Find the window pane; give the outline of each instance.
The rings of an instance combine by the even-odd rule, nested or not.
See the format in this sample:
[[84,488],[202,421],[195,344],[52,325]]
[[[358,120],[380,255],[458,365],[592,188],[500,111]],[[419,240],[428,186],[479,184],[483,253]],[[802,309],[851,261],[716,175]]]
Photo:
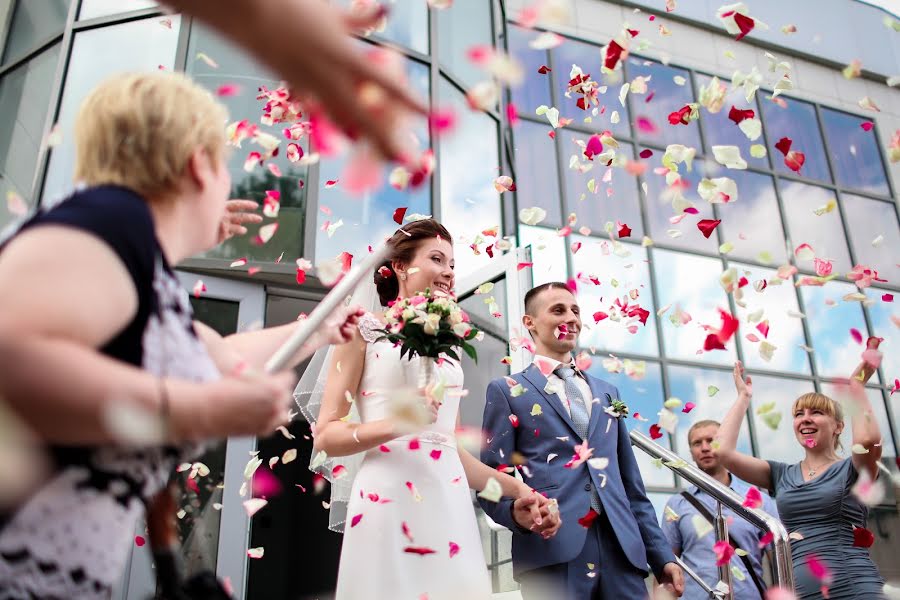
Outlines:
[[[900,329],[891,320],[892,316],[896,318],[900,317],[900,309],[898,305],[900,301],[900,293],[870,288],[866,295],[875,302],[867,306],[873,335],[884,338],[881,348],[883,353],[882,368],[886,378],[891,385],[894,380],[900,377]],[[893,296],[892,302],[884,302],[883,297],[887,292]],[[895,396],[894,400],[900,407],[900,402]]]
[[[754,144],[766,144],[762,137],[752,142],[735,123],[729,117],[729,113],[732,106],[742,110],[752,109],[759,119],[759,109],[755,98],[749,104],[741,88],[731,88],[727,94],[721,110],[716,113],[711,113],[703,107],[700,111],[707,153],[711,153],[713,145],[737,146],[741,151],[741,155],[751,166],[765,169],[769,167],[768,158],[755,158],[750,155],[750,147]],[[697,94],[699,98],[699,89],[708,86],[712,78],[706,75],[696,74]],[[729,86],[729,81],[720,79],[723,84]]]
[[83,20],[141,9],[155,7],[158,3],[154,0],[82,0],[82,3],[79,14],[79,20]]
[[[804,304],[807,324],[810,333],[818,374],[825,377],[849,377],[859,362],[864,346],[853,341],[849,330],[856,329],[861,333],[863,338],[867,337],[867,329],[859,302],[841,300],[844,296],[857,290],[855,285],[836,281],[832,281],[822,287],[804,286],[800,288]],[[877,373],[871,378],[873,383],[879,379]]]
[[763,101],[763,120],[773,165],[776,171],[787,173],[795,173],[784,163],[784,155],[775,146],[784,136],[792,140],[791,150],[801,151],[806,157],[799,174],[805,177],[825,181],[831,181],[813,105],[795,99],[778,96],[787,103],[784,108],[775,102]]
[[[660,365],[654,362],[647,362],[645,376],[638,380],[626,376],[624,372],[612,373],[603,368],[601,356],[594,356],[589,371],[592,375],[608,382],[618,389],[621,400],[626,403],[629,409],[629,416],[625,418],[625,424],[628,430],[636,429],[649,437],[649,426],[657,422],[657,414],[662,408],[663,398]],[[674,486],[674,474],[667,468],[655,467],[650,456],[635,447],[634,452],[645,486]],[[667,448],[671,448],[669,437],[665,435],[656,442]],[[643,422],[632,417],[636,413],[649,421]],[[585,346],[583,338],[580,343]]]
[[883,195],[889,195],[889,189],[874,129],[866,132],[861,126],[867,120],[845,113],[822,108],[821,115],[836,180],[839,185]]
[[492,183],[499,172],[498,123],[486,113],[470,111],[462,93],[454,86],[442,78],[440,85],[441,104],[452,106],[457,115],[458,123],[453,133],[441,139],[438,167],[441,171],[440,183],[441,203],[441,220],[454,237],[456,270],[457,276],[466,273],[490,260],[484,252],[476,257],[468,246],[482,230],[499,225],[501,221],[500,198]]
[[[732,365],[735,359],[734,342],[730,341],[726,346],[727,350],[702,351],[708,333],[701,325],[708,325],[718,329],[721,325],[721,318],[718,308],[729,310],[727,297],[719,282],[723,269],[720,260],[655,249],[652,254],[652,260],[659,303],[661,307],[669,307],[662,317],[662,326],[666,356],[674,358],[699,361],[712,364]],[[685,324],[675,316],[679,307],[684,312],[690,315],[691,320]]]
[[[578,218],[578,226],[586,226],[598,233],[602,233],[607,222],[611,222],[615,225],[617,221],[627,225],[631,228],[630,240],[640,240],[644,233],[641,217],[638,194],[638,183],[636,177],[627,173],[621,166],[607,166],[598,159],[584,163],[583,148],[575,144],[575,139],[587,143],[589,135],[563,131],[558,133],[562,147],[562,155],[565,172],[566,207],[567,213],[574,212]],[[634,158],[632,144],[622,143],[616,152],[615,162]],[[591,165],[591,169],[583,173],[577,169],[568,167],[573,156],[577,157],[580,164]],[[590,190],[589,186],[594,186],[594,192]]]
[[[636,134],[640,140],[664,146],[671,144],[682,144],[689,147],[700,148],[699,130],[696,122],[691,122],[687,125],[671,125],[667,116],[694,101],[691,85],[691,76],[688,71],[663,65],[659,63],[633,57],[628,59],[627,66],[628,81],[633,82],[636,77],[651,78],[647,82],[647,94],[629,93],[632,117],[635,123]],[[673,78],[677,76],[683,77],[688,81],[682,86],[677,85]],[[649,120],[648,127],[642,127],[638,125],[640,119]],[[618,95],[618,90],[613,91]]]
[[[405,0],[390,0],[380,3],[388,9],[383,31],[373,31],[372,38],[382,38],[425,54],[429,53],[428,28],[428,13],[427,4],[420,2],[409,2]],[[337,4],[347,9],[354,4],[353,0],[332,0]]]
[[533,285],[537,286],[549,282],[564,282],[568,280],[566,261],[565,239],[557,235],[555,231],[549,229],[519,224],[519,247],[531,245],[532,261]]
[[[307,167],[288,162],[284,141],[278,156],[266,162],[278,166],[283,175],[277,176],[263,166],[257,165],[249,174],[243,166],[249,152],[260,149],[249,141],[229,154],[228,167],[232,180],[232,197],[254,199],[262,205],[267,190],[279,190],[281,203],[277,219],[265,218],[264,224],[278,221],[279,228],[267,244],[260,246],[253,242],[258,226],[251,226],[249,235],[237,236],[201,255],[208,258],[222,258],[226,259],[247,258],[252,263],[256,261],[274,261],[284,251],[290,262],[303,254],[303,238],[307,201],[307,187],[299,188],[299,182],[307,183]],[[261,85],[273,90],[279,86],[279,78],[250,58],[247,53],[208,28],[195,22],[192,26],[188,52],[189,59],[186,70],[196,82],[214,93],[221,85],[240,85],[236,95],[217,98],[228,108],[230,121],[246,120],[259,126],[261,130],[283,140],[283,124],[269,128],[259,122],[264,103],[256,98],[256,91]],[[214,59],[219,66],[215,69],[204,61],[194,58],[201,52]],[[305,137],[300,143],[304,151],[308,150]]]
[[[619,102],[618,95],[623,82],[621,71],[608,75],[602,73],[602,60],[600,46],[567,39],[564,43],[552,50],[554,74],[553,79],[557,94],[559,111],[562,117],[574,119],[574,123],[598,131],[611,130],[614,135],[630,137],[629,118],[628,109]],[[580,96],[574,95],[570,98],[565,97],[573,64],[577,66],[602,88],[607,88],[603,94],[598,90],[599,105],[586,111],[576,106]],[[612,123],[612,114],[618,111],[619,119],[618,123]],[[597,115],[592,114],[596,108]]]
[[[610,351],[657,356],[658,352],[655,319],[655,310],[652,299],[646,250],[638,245],[624,244],[620,245],[620,253],[627,252],[628,256],[620,256],[613,252],[609,241],[574,235],[570,237],[573,243],[582,243],[581,248],[572,256],[573,272],[596,277],[601,281],[599,286],[578,279],[578,297],[582,315],[584,331],[580,334],[580,343],[584,346]],[[650,312],[644,326],[634,317],[619,316],[621,307],[637,305]],[[593,316],[599,310],[611,316],[596,323]]]
[[[873,200],[848,194],[842,194],[841,199],[844,217],[846,221],[854,253],[857,263],[875,268],[882,279],[886,279],[893,284],[900,282],[900,268],[898,264],[897,255],[900,248],[900,227],[894,202],[886,202]],[[873,245],[880,236],[884,239]]]
[[811,261],[800,261],[793,254],[795,248],[802,244],[810,244],[818,258],[833,260],[834,273],[850,271],[851,267],[849,254],[839,213],[836,209],[818,216],[815,211],[829,202],[836,199],[833,191],[801,183],[782,180],[780,182],[783,206],[789,232],[789,247],[794,261],[799,268],[808,271],[815,270]]
[[159,25],[159,18],[151,18],[75,33],[58,120],[63,140],[69,141],[58,146],[51,152],[43,194],[43,202],[59,200],[74,189],[72,180],[75,158],[72,141],[74,121],[82,101],[97,85],[114,74],[125,72],[157,71],[161,66],[172,71],[174,66],[175,56],[180,27],[180,16],[172,15],[172,29]]
[[[751,404],[751,411],[753,415],[757,447],[760,458],[779,461],[791,464],[796,463],[804,458],[803,448],[795,437],[792,424],[793,418],[790,412],[794,400],[801,395],[815,391],[812,382],[785,378],[768,377],[754,374],[752,378],[754,395]],[[766,422],[765,418],[769,412],[782,415],[777,427],[774,431]],[[763,415],[756,414],[757,408],[775,402],[775,408]]]
[[[707,240],[697,227],[698,220],[715,218],[711,204],[699,196],[697,188],[702,178],[712,176],[712,172],[707,171],[705,161],[694,161],[692,171],[687,171],[684,165],[679,165],[681,177],[685,187],[681,192],[684,198],[690,202],[699,212],[695,215],[688,214],[677,224],[672,224],[670,220],[675,214],[672,203],[674,191],[667,186],[665,176],[656,174],[649,169],[645,175],[647,186],[647,193],[644,200],[646,207],[645,213],[650,229],[649,235],[658,243],[676,247],[695,250],[711,254],[717,254],[719,245],[718,234],[714,232]],[[737,202],[741,202],[740,189]]]
[[[800,318],[789,316],[789,312],[799,313],[798,304],[793,281],[784,281],[777,277],[775,270],[733,263],[731,265],[751,282],[743,288],[743,301],[746,307],[737,306],[738,316],[741,322],[741,328],[738,334],[742,336],[741,341],[745,363],[749,368],[809,374],[810,370],[808,355],[800,346],[806,343]],[[762,339],[777,347],[771,361],[767,361],[759,354]],[[753,323],[748,322],[748,315],[763,310],[760,319]],[[760,293],[756,291],[755,283],[762,280],[769,283]],[[765,321],[769,322],[767,334],[756,326]],[[753,342],[746,337],[752,334],[761,341]]]
[[729,177],[735,181],[739,194],[739,201],[718,205],[719,218],[723,221],[718,227],[723,241],[732,243],[734,247],[728,256],[764,262],[783,263],[787,260],[784,234],[772,177],[748,171],[720,168],[715,176]]
[[[676,432],[676,442],[679,454],[689,462],[693,462],[687,437],[688,431],[693,424],[702,420],[713,420],[721,422],[731,407],[736,396],[733,376],[730,371],[685,367],[669,365],[667,369],[671,397],[680,399],[682,403],[693,402],[696,406],[686,415],[679,408],[673,411],[679,417]],[[737,443],[737,451],[748,454],[752,453],[748,426],[745,420],[742,424]],[[719,391],[712,396],[709,395],[709,386],[715,386]]]
[[[4,76],[0,82],[0,158],[0,197],[7,198],[8,192],[15,192],[29,204],[33,206],[32,185],[50,101],[50,93],[61,46],[57,44]],[[4,201],[0,205],[0,229],[16,217],[8,212],[8,203]]]
[[473,64],[466,55],[470,47],[478,45],[493,45],[491,28],[493,3],[482,0],[456,0],[451,6],[437,11],[440,66],[468,87],[491,78],[483,69]]
[[[866,396],[872,407],[872,415],[878,424],[882,439],[882,447],[883,457],[896,457],[896,452],[891,433],[882,392],[878,389],[866,388]],[[852,418],[845,404],[844,414],[845,424],[840,440],[843,447],[842,457],[850,456],[853,443],[852,438]],[[832,384],[824,383],[822,388],[823,393],[836,400],[847,402],[845,391]]]
[[[511,95],[512,101],[521,115],[534,115],[535,109],[541,105],[551,106],[549,82],[552,76],[538,73],[540,67],[548,64],[546,50],[533,50],[528,45],[529,41],[538,35],[537,32],[508,24],[507,29],[509,37],[508,47],[509,53],[521,63],[524,73],[523,83],[519,86],[511,88]],[[550,130],[549,123],[545,129]]]
[[519,208],[540,207],[548,212],[544,225],[561,226],[562,221],[559,191],[558,171],[555,141],[548,136],[549,127],[523,120],[513,131],[516,172],[517,201]]
[[12,19],[9,25],[7,41],[2,63],[8,63],[25,55],[38,44],[55,34],[61,34],[64,29],[71,0],[21,0],[16,2]]
[[[324,159],[320,162],[316,238],[315,250],[317,263],[338,255],[345,250],[356,256],[364,256],[369,245],[375,245],[393,234],[399,225],[393,220],[393,212],[400,207],[407,207],[407,214],[431,214],[431,182],[426,182],[417,189],[399,191],[387,183],[393,165],[386,165],[382,170],[382,185],[378,190],[358,196],[346,193],[340,182],[350,158],[349,154],[339,157]],[[419,97],[428,100],[429,70],[427,66],[407,59],[406,64],[407,77],[413,92]],[[414,132],[422,149],[430,146],[428,131],[423,125]],[[323,230],[328,222],[334,224],[343,220],[343,225],[330,236]],[[444,221],[454,238],[464,232],[452,229],[445,219]],[[326,181],[339,181],[333,188],[325,189]],[[462,252],[463,246],[458,246],[456,252]],[[455,258],[459,265],[459,255]],[[467,247],[465,252],[472,253]]]

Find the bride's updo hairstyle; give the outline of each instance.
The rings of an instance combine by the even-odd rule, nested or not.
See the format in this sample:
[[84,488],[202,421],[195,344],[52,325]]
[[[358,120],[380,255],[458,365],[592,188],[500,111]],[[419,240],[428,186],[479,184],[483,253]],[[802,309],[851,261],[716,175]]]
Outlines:
[[399,292],[399,282],[397,276],[392,267],[392,263],[411,264],[422,241],[439,237],[452,244],[452,237],[443,225],[433,219],[426,219],[411,222],[399,228],[386,243],[389,249],[388,259],[374,272],[374,280],[381,304],[385,306],[397,299]]

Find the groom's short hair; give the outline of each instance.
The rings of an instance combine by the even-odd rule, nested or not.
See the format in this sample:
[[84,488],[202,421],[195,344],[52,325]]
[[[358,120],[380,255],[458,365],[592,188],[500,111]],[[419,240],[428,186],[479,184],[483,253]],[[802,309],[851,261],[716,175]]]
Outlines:
[[525,314],[533,315],[536,308],[536,302],[540,294],[547,290],[560,288],[569,291],[571,294],[571,290],[566,283],[560,282],[547,282],[531,289],[525,295],[524,302]]

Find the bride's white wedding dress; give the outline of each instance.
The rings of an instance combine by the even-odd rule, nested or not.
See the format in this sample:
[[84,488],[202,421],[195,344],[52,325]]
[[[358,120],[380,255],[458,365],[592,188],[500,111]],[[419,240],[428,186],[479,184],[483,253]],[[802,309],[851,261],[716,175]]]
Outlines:
[[[423,600],[473,600],[491,597],[491,588],[468,484],[459,457],[454,436],[460,397],[451,393],[446,395],[435,422],[426,431],[396,439],[368,451],[354,481],[347,512],[336,594],[337,600]],[[373,316],[367,315],[360,321],[360,330],[367,343],[364,368],[357,396],[361,422],[385,419],[390,391],[407,384],[417,372],[419,359],[400,358],[399,349],[388,342],[373,342],[377,335],[372,331],[383,326]],[[463,373],[459,365],[449,360],[437,366],[436,376],[457,389],[463,389]]]

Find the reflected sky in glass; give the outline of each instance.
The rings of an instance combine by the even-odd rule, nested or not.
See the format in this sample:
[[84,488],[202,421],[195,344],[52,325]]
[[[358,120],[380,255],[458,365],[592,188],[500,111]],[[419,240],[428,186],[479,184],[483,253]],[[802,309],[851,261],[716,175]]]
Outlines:
[[877,141],[876,130],[865,131],[861,126],[866,120],[843,112],[822,108],[821,115],[836,180],[839,185],[876,194],[889,195],[889,189]]
[[805,161],[799,174],[808,178],[829,182],[830,178],[822,141],[813,105],[781,95],[779,97],[786,101],[787,107],[783,108],[774,102],[763,100],[763,119],[772,162],[777,172],[795,174],[784,164],[784,156],[774,145],[785,136],[792,140],[791,149],[804,153]]
[[[74,136],[73,129],[75,117],[83,99],[100,83],[114,74],[125,72],[157,72],[160,64],[169,70],[173,69],[181,21],[179,16],[172,15],[172,29],[161,26],[158,17],[144,19],[75,33],[58,120],[62,140],[72,140]],[[71,192],[75,188],[72,179],[75,160],[75,149],[72,143],[58,145],[51,153],[44,186],[43,200],[52,202]]]
[[[729,311],[728,300],[718,281],[724,268],[719,260],[657,249],[651,254],[660,308],[669,307],[661,319],[666,355],[673,358],[698,361],[711,364],[732,365],[736,357],[733,339],[726,344],[726,350],[702,351],[707,333],[701,325],[709,325],[717,329],[721,326],[721,317],[718,308]],[[693,318],[689,323],[676,327],[669,318],[675,316],[676,304]]]
[[[756,118],[760,118],[756,97],[749,104],[741,88],[732,89],[728,80],[720,78],[720,82],[729,87],[722,109],[716,113],[711,113],[704,107],[700,111],[706,145],[706,152],[711,154],[713,145],[737,146],[741,150],[741,155],[751,166],[764,169],[769,167],[768,157],[755,158],[750,155],[750,147],[754,144],[766,144],[763,136],[752,142],[743,132],[736,123],[728,118],[729,113],[732,106],[742,110],[750,109],[755,111]],[[709,85],[712,77],[697,73],[695,76],[698,99],[700,89]]]
[[[785,281],[779,285],[772,283],[784,281],[777,277],[775,270],[735,263],[729,263],[751,282],[743,288],[743,298],[746,308],[736,307],[741,324],[739,332],[745,364],[748,368],[809,374],[810,370],[808,355],[800,346],[805,344],[802,322],[799,318],[788,316],[788,311],[799,312],[793,281]],[[760,322],[748,323],[748,315],[764,309],[761,321],[769,321],[768,338],[756,327]],[[763,339],[777,347],[771,361],[766,361],[760,354],[759,349]],[[761,280],[769,281],[769,285],[760,292],[756,291],[755,284]],[[760,341],[754,342],[747,339],[748,334],[754,334]]]
[[468,246],[482,230],[502,224],[499,196],[492,183],[499,173],[499,152],[497,136],[497,122],[487,114],[469,109],[462,93],[445,79],[441,79],[439,93],[441,105],[452,107],[457,116],[456,129],[440,139],[439,168],[440,169],[441,221],[454,237],[456,269],[457,276],[466,273],[490,260],[486,253],[476,256]]
[[722,240],[733,244],[734,248],[727,256],[765,262],[764,257],[774,264],[783,264],[787,259],[784,234],[772,177],[744,170],[729,169],[716,165],[715,177],[729,177],[735,181],[739,194],[738,201],[717,205],[718,215],[722,222],[718,227]]
[[[470,87],[482,81],[490,80],[490,77],[486,71],[472,63],[466,55],[471,47],[479,45],[493,45],[491,30],[492,16],[492,3],[481,0],[457,0],[447,7],[436,11],[437,15],[440,65],[466,86]],[[423,4],[420,2],[409,2],[409,0],[400,0],[404,3],[413,4]]]
[[157,2],[153,0],[82,0],[78,19],[82,20],[119,13],[148,8],[156,6]]
[[[853,301],[843,301],[842,297],[857,290],[855,285],[836,281],[832,281],[821,287],[804,286],[800,288],[804,304],[807,324],[810,334],[817,368],[819,376],[847,378],[859,363],[861,354],[866,347],[854,341],[850,332],[851,328],[857,329],[865,340],[868,335],[860,303]],[[871,378],[873,383],[879,379],[877,373]]]
[[[708,165],[703,161],[695,160],[692,171],[687,171],[684,164],[679,165],[679,172],[687,187],[681,193],[699,212],[695,215],[688,214],[676,225],[669,220],[675,215],[672,205],[671,193],[668,189],[664,175],[658,175],[649,170],[645,175],[647,186],[647,193],[644,199],[646,207],[645,213],[650,229],[649,234],[655,242],[679,248],[691,249],[716,255],[719,246],[718,235],[715,231],[707,240],[696,226],[701,219],[715,219],[711,204],[698,195],[697,186],[704,177],[712,176],[717,170],[715,166],[711,166],[712,171],[707,170]],[[656,151],[652,159],[661,160],[660,152]],[[677,237],[670,236],[670,231],[681,232]],[[737,202],[741,202],[739,187]]]
[[[655,309],[653,305],[649,276],[649,268],[646,258],[646,250],[638,245],[623,244],[622,248],[631,254],[622,258],[612,252],[612,245],[609,241],[572,235],[572,243],[581,242],[582,246],[572,257],[573,271],[598,278],[602,284],[598,286],[578,280],[578,298],[581,309],[584,329],[580,336],[581,345],[615,353],[622,352],[658,356],[658,349],[655,322]],[[639,305],[650,312],[645,326],[627,317],[617,321],[607,318],[596,324],[592,316],[599,310],[611,316],[616,299],[620,300],[620,305]],[[636,325],[637,333],[629,333],[626,322]]]
[[[799,462],[804,456],[803,448],[794,435],[792,424],[791,406],[796,398],[803,394],[815,391],[812,382],[785,378],[768,377],[754,374],[752,378],[753,386],[753,398],[751,402],[757,445],[760,458],[793,464]],[[772,412],[781,413],[781,420],[776,430],[771,429],[756,412],[759,407],[772,402],[776,403]]]
[[[606,76],[602,72],[601,46],[585,43],[567,38],[560,46],[551,50],[554,66],[554,81],[559,105],[557,107],[563,117],[574,119],[573,123],[595,131],[611,130],[615,136],[630,136],[629,121],[627,105],[623,107],[618,98],[619,91],[623,82],[622,71],[617,71]],[[586,111],[579,108],[577,102],[580,96],[572,94],[570,98],[565,97],[573,65],[580,67],[583,73],[590,75],[591,80],[598,82],[600,88],[606,87],[605,93],[598,90],[599,105]],[[619,112],[619,122],[614,124],[611,120],[614,111]],[[595,108],[598,114],[592,114]]]
[[[429,52],[428,9],[426,3],[412,2],[405,0],[386,0],[379,3],[388,10],[388,15],[385,21],[384,31],[373,31],[371,37],[382,38],[425,54]],[[351,8],[354,0],[334,0],[334,3],[346,8]]]
[[[340,157],[324,159],[320,161],[316,239],[316,262],[325,261],[347,251],[356,256],[363,256],[367,251],[367,246],[377,244],[393,234],[399,226],[393,219],[393,212],[400,207],[407,207],[407,216],[415,213],[432,215],[430,185],[428,181],[415,190],[398,190],[386,183],[393,165],[386,165],[382,170],[382,185],[378,190],[358,196],[347,193],[339,182],[350,157],[346,155]],[[429,71],[427,66],[411,60],[406,60],[406,71],[412,89],[420,98],[428,99]],[[429,147],[428,131],[423,125],[414,132],[421,150]],[[343,221],[343,226],[335,230],[330,238],[322,229],[326,222],[335,223]],[[325,185],[330,179],[339,181],[334,187],[326,189]],[[458,233],[449,228],[450,233],[455,237]],[[330,214],[323,211],[326,206]]]
[[[639,139],[645,142],[665,146],[671,144],[682,144],[689,147],[700,148],[699,126],[695,120],[686,125],[671,125],[667,116],[695,100],[691,85],[691,76],[689,71],[634,57],[628,59],[627,65],[628,81],[632,82],[637,76],[652,77],[647,83],[647,92],[643,94],[628,93],[632,118],[635,123],[635,132]],[[654,125],[654,131],[647,131],[636,126],[639,118],[646,118]],[[674,82],[674,76],[684,77],[687,81],[682,87]]]
[[815,210],[826,205],[831,200],[836,200],[835,193],[831,190],[792,181],[780,180],[780,186],[785,216],[790,236],[790,244],[793,261],[800,270],[814,271],[814,264],[810,261],[799,261],[794,254],[794,250],[801,244],[810,244],[817,257],[834,261],[833,273],[848,272],[851,267],[849,254],[840,217],[839,211],[835,210],[819,215],[815,214]]
[[[892,387],[894,379],[900,378],[900,329],[891,320],[891,316],[900,316],[900,293],[895,291],[891,292],[874,288],[868,288],[866,295],[875,302],[867,307],[874,336],[885,338],[880,347],[883,354],[882,368],[886,378]],[[894,295],[892,302],[885,302],[882,298],[885,293]],[[892,400],[900,406],[900,399],[896,392]]]
[[538,206],[547,211],[547,216],[543,224],[561,226],[562,221],[559,194],[558,170],[555,146],[556,142],[547,135],[550,127],[527,121],[521,121],[513,131],[516,172],[517,201],[520,209]]
[[[529,115],[537,118],[534,112],[539,105],[552,105],[550,93],[550,74],[541,74],[537,72],[541,66],[548,65],[547,54],[546,50],[534,50],[528,46],[529,41],[537,36],[537,32],[516,26],[508,23],[507,28],[509,39],[509,53],[519,61],[524,71],[523,83],[519,86],[511,88],[511,97],[520,115]],[[545,129],[550,130],[549,123]]]
[[[567,167],[573,154],[583,158],[583,151],[573,140],[589,141],[589,135],[563,131],[558,136],[562,145],[567,211],[576,213],[578,217],[578,227],[586,226],[598,233],[603,233],[606,222],[611,222],[615,225],[617,221],[627,224],[632,230],[630,239],[639,241],[644,234],[638,195],[639,191],[637,178],[629,174],[621,167],[608,166],[595,158],[592,168],[584,173]],[[617,155],[630,159],[634,158],[632,144],[622,143],[617,150]],[[594,194],[589,190],[588,183],[594,181]],[[607,182],[602,181],[608,172],[611,179]]]
[[[649,437],[649,427],[658,421],[657,413],[662,409],[663,397],[660,364],[648,361],[644,378],[637,380],[630,378],[623,373],[609,373],[602,365],[603,354],[597,352],[589,370],[590,374],[613,385],[618,389],[621,400],[626,403],[629,409],[629,415],[625,420],[626,428],[630,431],[634,428]],[[674,477],[671,471],[664,467],[659,468],[652,464],[652,459],[642,451],[634,449],[635,454],[645,485],[668,486],[674,485]],[[655,441],[667,448],[671,448],[668,434]],[[638,413],[648,421],[644,422],[633,418],[634,413]],[[584,347],[583,338],[580,342]]]
[[[896,457],[896,452],[889,425],[884,400],[880,390],[866,387],[866,396],[871,406],[874,419],[879,425],[879,429],[882,436],[882,457]],[[843,448],[841,456],[846,457],[851,455],[852,442],[852,417],[847,408],[844,411],[845,426],[840,438]],[[846,393],[836,386],[826,383],[822,385],[823,393],[836,400],[843,402],[846,407],[848,400]]]
[[529,226],[519,223],[519,247],[531,246],[533,269],[533,285],[537,286],[549,282],[566,282],[568,278],[566,262],[566,244],[565,239],[557,235],[556,231],[546,228]]
[[[900,285],[900,269],[898,257],[900,250],[900,227],[894,202],[879,201],[848,194],[842,194],[841,199],[844,217],[848,227],[852,245],[857,263],[874,268],[879,272],[880,278],[887,279],[892,285]],[[876,245],[872,244],[880,235],[884,239]]]
[[[736,398],[733,376],[730,371],[714,369],[704,369],[671,365],[667,369],[669,387],[672,397],[680,399],[682,403],[693,402],[696,406],[688,413],[682,413],[683,407],[672,410],[679,417],[676,433],[678,452],[688,463],[693,463],[687,438],[687,432],[694,423],[703,420],[713,420],[721,422],[731,407]],[[738,451],[748,454],[752,453],[748,426],[745,419],[742,425],[737,444]],[[709,397],[709,386],[715,386],[720,390],[713,396]]]

